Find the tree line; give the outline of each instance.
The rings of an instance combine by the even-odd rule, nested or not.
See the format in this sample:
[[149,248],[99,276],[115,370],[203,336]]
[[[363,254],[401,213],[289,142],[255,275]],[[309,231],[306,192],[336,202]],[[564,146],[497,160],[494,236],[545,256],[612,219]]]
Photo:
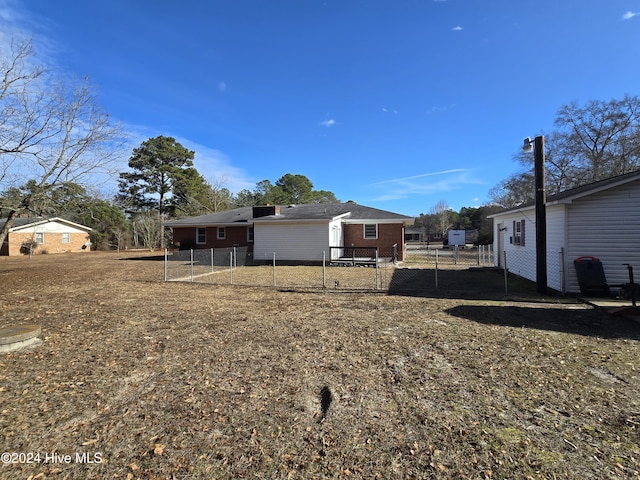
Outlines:
[[493,239],[493,226],[492,221],[486,217],[503,209],[496,205],[485,205],[478,207],[463,207],[457,212],[450,207],[445,200],[440,200],[430,209],[428,213],[421,213],[415,220],[414,226],[420,228],[425,236],[437,234],[441,235],[441,238],[446,239],[446,234],[450,229],[459,230],[477,230],[478,234],[475,244],[480,245],[484,245],[492,243]]
[[147,140],[134,150],[128,164],[130,171],[120,173],[118,203],[133,213],[152,211],[164,216],[191,216],[220,211],[232,208],[270,203],[275,204],[330,203],[338,201],[333,193],[325,190],[315,190],[311,181],[304,175],[286,173],[273,184],[269,179],[258,182],[253,190],[245,189],[234,195],[224,185],[224,178],[211,185],[195,168],[193,162],[195,152],[188,150],[171,137],[160,136]]
[[258,182],[253,190],[244,189],[234,196],[221,179],[211,184],[194,167],[195,152],[188,150],[171,137],[160,136],[143,142],[141,146],[134,149],[128,164],[130,171],[119,173],[119,192],[115,201],[129,217],[134,228],[134,242],[138,232],[142,232],[143,244],[150,246],[156,239],[163,244],[161,221],[168,218],[203,215],[240,207],[268,204],[333,203],[339,201],[331,191],[313,189],[313,184],[305,175],[286,173],[273,184],[269,179]]
[[93,228],[91,239],[94,248],[107,249],[125,246],[153,248],[163,244],[163,219],[202,215],[234,208],[272,203],[286,204],[313,203],[331,203],[339,201],[332,192],[313,189],[313,183],[304,175],[286,173],[273,184],[269,179],[258,182],[253,190],[244,190],[235,195],[219,181],[213,184],[208,182],[195,168],[193,162],[195,152],[188,150],[171,137],[160,136],[143,142],[140,147],[134,148],[128,163],[129,171],[119,172],[119,193],[111,199],[100,198],[100,194],[88,191],[83,185],[69,181],[62,181],[43,190],[37,180],[31,179],[19,186],[12,186],[0,192],[0,218],[5,218],[5,213],[18,212],[25,216],[58,216]]

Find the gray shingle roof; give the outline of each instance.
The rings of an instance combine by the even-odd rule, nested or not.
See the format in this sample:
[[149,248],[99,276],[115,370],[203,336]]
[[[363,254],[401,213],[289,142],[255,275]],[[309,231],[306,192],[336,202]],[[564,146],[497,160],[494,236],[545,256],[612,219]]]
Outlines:
[[261,217],[253,219],[253,207],[244,207],[232,210],[177,220],[166,221],[165,225],[173,227],[188,226],[201,226],[240,223],[251,223],[255,221],[264,222],[274,221],[301,220],[329,221],[339,216],[347,214],[351,220],[355,219],[385,221],[395,221],[400,222],[413,221],[412,217],[352,203],[341,203],[337,204],[318,204],[280,205],[280,214]]

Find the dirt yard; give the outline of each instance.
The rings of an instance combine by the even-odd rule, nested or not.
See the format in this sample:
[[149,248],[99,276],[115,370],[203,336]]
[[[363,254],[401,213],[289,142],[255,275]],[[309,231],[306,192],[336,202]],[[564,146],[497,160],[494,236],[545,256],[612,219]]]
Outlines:
[[23,351],[0,354],[0,444],[3,450],[0,479],[225,479],[229,478],[503,479],[640,479],[640,325],[572,300],[516,295],[439,292],[439,299],[415,292],[410,296],[400,294],[280,291],[272,289],[162,282],[164,265],[151,254],[85,254],[0,258],[0,327],[34,322],[42,326],[42,344]]

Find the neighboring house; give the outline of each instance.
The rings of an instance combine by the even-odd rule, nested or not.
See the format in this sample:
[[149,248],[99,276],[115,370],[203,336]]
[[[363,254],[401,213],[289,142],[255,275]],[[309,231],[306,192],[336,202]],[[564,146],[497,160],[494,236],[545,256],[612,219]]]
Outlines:
[[436,233],[426,234],[424,227],[418,226],[413,226],[405,228],[405,242],[410,243],[443,243],[443,238],[440,233]]
[[238,246],[249,246],[256,261],[269,261],[275,256],[280,261],[305,262],[320,262],[324,251],[328,259],[341,257],[340,247],[363,247],[378,248],[379,257],[392,257],[395,248],[398,260],[402,260],[404,255],[404,226],[413,222],[413,218],[398,214],[352,203],[335,204],[311,204],[278,206],[272,205],[246,207],[200,216],[165,222],[165,226],[172,227],[174,243],[182,248],[216,248]]
[[[547,272],[548,286],[557,291],[575,293],[580,291],[574,264],[575,259],[585,256],[596,257],[602,262],[608,285],[629,283],[628,270],[624,264],[631,264],[640,274],[640,170],[569,190],[548,197],[546,202],[547,260]],[[495,265],[503,266],[505,252],[508,271],[534,281],[536,277],[536,247],[535,204],[520,207],[489,216],[494,221],[494,239]]]
[[[58,217],[47,219],[39,218],[16,218],[0,250],[0,255],[7,256],[16,256],[22,254],[37,253],[58,253],[84,251],[90,244],[89,233],[92,229],[83,225],[77,224]],[[0,228],[6,223],[6,219],[0,219]]]
[[[417,243],[430,245],[432,243],[443,245],[448,244],[447,236],[443,237],[441,233],[436,233],[426,234],[424,228],[420,226],[405,227],[405,243]],[[477,229],[467,229],[465,232],[467,244],[473,244],[477,242],[479,233]]]

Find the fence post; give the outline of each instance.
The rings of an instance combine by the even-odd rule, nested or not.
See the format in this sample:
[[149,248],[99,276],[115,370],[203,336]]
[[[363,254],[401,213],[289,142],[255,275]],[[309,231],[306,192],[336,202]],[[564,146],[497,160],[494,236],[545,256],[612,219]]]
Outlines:
[[230,252],[230,270],[229,268],[230,274],[230,285],[233,285],[233,268],[234,256],[233,252],[234,251]]
[[560,250],[559,254],[560,270],[560,286],[562,294],[566,293],[565,282],[564,260],[564,247],[561,247]]
[[378,254],[378,250],[376,247],[375,262],[376,282],[376,290],[379,290],[380,288],[379,277],[379,269]]
[[168,272],[167,270],[168,266],[168,251],[166,247],[165,249],[164,268],[164,281],[167,282]]
[[322,287],[325,288],[326,288],[326,251],[323,251],[322,262]]
[[190,251],[190,270],[191,282],[195,281],[194,280],[194,252],[192,248]]
[[233,264],[234,268],[237,268],[237,247],[234,246],[233,249]]
[[438,249],[436,249],[435,252],[435,289],[438,290]]
[[214,249],[212,248],[210,249],[211,261],[211,272],[214,273]]
[[508,274],[507,265],[507,258],[506,249],[503,253],[503,263],[504,275],[505,293],[508,293],[508,282],[507,277],[508,279],[507,272]]
[[276,287],[276,254],[277,253],[273,252],[273,286]]

